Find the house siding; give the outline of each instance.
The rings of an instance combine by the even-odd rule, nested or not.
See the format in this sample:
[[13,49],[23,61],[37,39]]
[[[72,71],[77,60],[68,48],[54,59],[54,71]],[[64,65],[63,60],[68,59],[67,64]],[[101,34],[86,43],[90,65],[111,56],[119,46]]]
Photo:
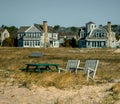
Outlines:
[[[43,30],[40,26],[41,25],[36,24],[34,25],[33,25],[25,29],[26,28],[22,27],[18,30],[18,46],[21,47],[44,47],[45,45],[45,40],[44,38],[45,34]],[[48,35],[47,39],[50,47],[59,47],[58,34],[59,33],[52,33],[54,32],[49,33],[48,31],[47,35]]]
[[86,28],[83,30],[84,29],[80,29],[79,36],[79,48],[98,48],[109,47],[109,43],[110,43],[110,47],[116,47],[116,42],[115,33],[110,31],[110,35],[111,37],[109,40],[109,35],[106,29],[100,26],[97,27],[93,22],[90,22],[86,24]]

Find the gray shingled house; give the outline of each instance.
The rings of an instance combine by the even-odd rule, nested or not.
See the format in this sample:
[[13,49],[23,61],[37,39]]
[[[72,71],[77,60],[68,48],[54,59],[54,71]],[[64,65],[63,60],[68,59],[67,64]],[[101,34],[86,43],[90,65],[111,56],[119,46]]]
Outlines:
[[55,32],[52,27],[48,26],[47,25],[47,21],[43,21],[43,25],[39,24],[34,24],[31,26],[23,26],[19,28],[17,36],[18,42],[18,47],[45,47],[47,44],[47,47],[59,47],[58,33]]
[[79,34],[79,48],[95,48],[110,47],[116,47],[116,42],[115,33],[111,31],[111,22],[108,22],[107,27],[108,28],[106,28],[102,26],[96,26],[95,23],[94,23],[90,21],[90,23],[89,21],[86,25],[86,27],[84,27],[80,28],[79,32],[78,36]]

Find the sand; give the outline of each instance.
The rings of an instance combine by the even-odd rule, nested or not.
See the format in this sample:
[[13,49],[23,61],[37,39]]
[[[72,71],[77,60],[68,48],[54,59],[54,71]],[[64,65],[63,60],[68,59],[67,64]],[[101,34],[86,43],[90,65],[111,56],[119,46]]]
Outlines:
[[0,104],[100,104],[104,98],[108,95],[112,93],[109,89],[111,89],[114,84],[115,83],[107,83],[105,84],[93,85],[87,86],[83,86],[79,89],[63,89],[65,90],[58,89],[54,87],[50,87],[46,88],[42,87],[38,87],[34,85],[30,88],[26,88],[18,85],[14,86],[10,85],[5,86],[3,85],[0,86]]

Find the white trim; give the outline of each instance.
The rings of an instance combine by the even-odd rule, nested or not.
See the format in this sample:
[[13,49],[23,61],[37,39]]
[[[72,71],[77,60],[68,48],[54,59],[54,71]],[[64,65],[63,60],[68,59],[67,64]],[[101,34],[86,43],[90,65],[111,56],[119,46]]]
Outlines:
[[106,38],[108,37],[108,33],[104,28],[100,27],[97,27],[93,29],[90,31],[90,33],[88,37],[92,37],[91,36],[93,32],[94,31],[98,29],[99,29],[103,30],[106,34],[107,35]]

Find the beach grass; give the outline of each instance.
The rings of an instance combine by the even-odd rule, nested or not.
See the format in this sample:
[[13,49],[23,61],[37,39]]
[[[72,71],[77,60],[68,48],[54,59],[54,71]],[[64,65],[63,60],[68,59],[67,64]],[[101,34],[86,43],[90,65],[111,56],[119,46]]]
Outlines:
[[[120,79],[120,52],[115,52],[120,49],[116,49],[105,48],[93,49],[89,49],[69,48],[16,48],[0,47],[0,82],[10,82],[13,84],[22,84],[27,87],[31,86],[31,85],[35,84],[38,86],[42,86],[46,87],[51,86],[55,86],[55,87],[63,89],[64,88],[80,88],[81,86],[82,85],[87,84],[85,85],[92,84],[101,83],[116,79]],[[41,73],[23,72],[19,69],[21,68],[25,68],[27,63],[55,63],[60,65],[60,67],[65,68],[66,66],[66,64],[69,59],[79,59],[80,61],[80,67],[84,67],[85,61],[88,59],[98,59],[100,62],[98,66],[98,69],[95,77],[95,81],[90,80],[88,83],[86,80],[86,76],[83,75],[83,70],[78,70],[78,72],[77,74],[68,72],[61,72],[60,74],[57,72],[45,72]],[[43,57],[35,58],[30,58],[29,55],[33,52],[40,52],[44,53],[44,56]]]

